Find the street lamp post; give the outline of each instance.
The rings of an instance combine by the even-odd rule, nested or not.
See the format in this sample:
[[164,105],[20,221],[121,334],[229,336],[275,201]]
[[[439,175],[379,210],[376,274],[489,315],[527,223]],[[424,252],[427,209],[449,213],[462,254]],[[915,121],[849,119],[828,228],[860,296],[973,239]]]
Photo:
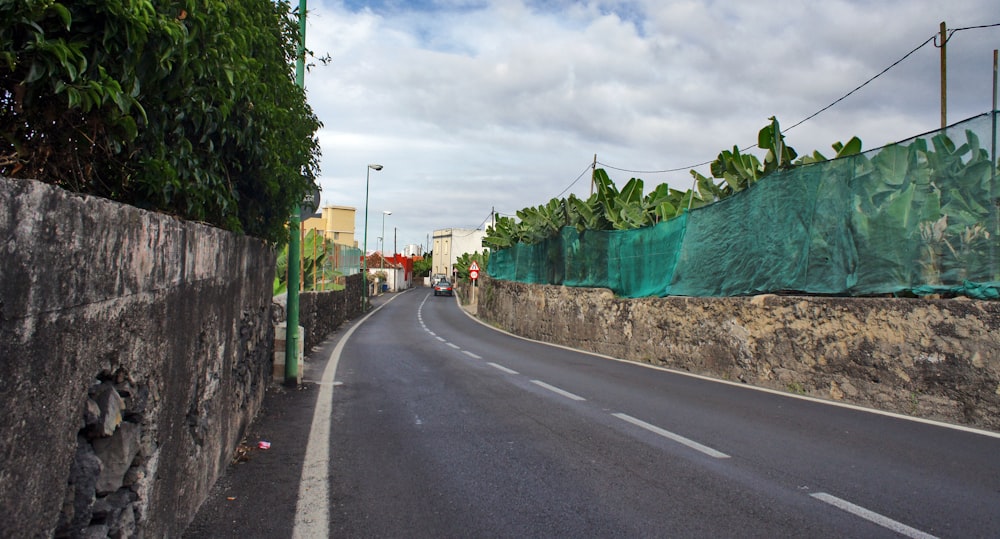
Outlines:
[[381,171],[384,166],[377,164],[369,164],[366,170],[366,184],[365,207],[365,225],[363,251],[363,279],[364,285],[363,304],[363,311],[367,311],[368,303],[368,287],[367,246],[368,216],[369,181],[370,179],[370,170]]

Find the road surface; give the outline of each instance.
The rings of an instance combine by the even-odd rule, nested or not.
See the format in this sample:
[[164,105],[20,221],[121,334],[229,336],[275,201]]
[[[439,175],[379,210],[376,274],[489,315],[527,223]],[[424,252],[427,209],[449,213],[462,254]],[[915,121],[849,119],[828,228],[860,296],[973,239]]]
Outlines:
[[310,372],[317,404],[300,464],[291,467],[298,480],[294,518],[287,508],[267,532],[267,536],[334,537],[1000,537],[1000,439],[996,435],[900,418],[686,375],[523,340],[485,326],[465,314],[451,297],[435,297],[425,287],[394,295],[365,320],[355,323],[324,350],[330,354]]

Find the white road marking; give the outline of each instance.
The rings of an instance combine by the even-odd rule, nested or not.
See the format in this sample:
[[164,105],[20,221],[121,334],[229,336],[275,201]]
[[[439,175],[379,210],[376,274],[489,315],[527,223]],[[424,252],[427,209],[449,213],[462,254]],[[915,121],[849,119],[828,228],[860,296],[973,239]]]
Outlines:
[[455,349],[460,349],[460,347],[459,346],[449,342],[446,342],[447,345]]
[[811,494],[811,496],[842,510],[869,521],[900,534],[915,539],[936,539],[936,536],[931,535],[874,512],[829,494],[820,492]]
[[482,357],[475,354],[469,351],[463,351],[463,353],[475,359],[482,359]]
[[518,372],[498,364],[491,362],[487,363],[487,364],[497,369],[509,374],[515,375],[519,374]]
[[439,336],[435,336],[437,339],[438,340],[442,342],[446,342],[446,339],[443,338]]
[[643,421],[623,413],[612,413],[613,416],[669,439],[696,450],[714,458],[731,458],[726,454],[682,436]]
[[539,380],[531,380],[531,382],[535,384],[548,390],[575,401],[585,401],[586,399],[582,397],[548,384]]
[[799,395],[783,390],[779,390],[750,385],[740,382],[735,382],[692,373],[677,369],[619,358],[608,355],[567,346],[529,338],[498,328],[489,324],[462,308],[463,313],[470,319],[488,329],[525,341],[627,364],[638,367],[672,373],[678,375],[731,386],[745,390],[763,392],[793,399],[803,400],[827,406],[831,406],[913,422],[1000,439],[1000,433],[966,426],[947,423],[930,419],[908,416],[903,414],[870,408],[839,401],[835,401],[804,395]]
[[371,316],[389,302],[400,296],[394,296],[362,318],[359,322],[348,329],[340,339],[331,354],[322,375],[310,429],[301,473],[292,535],[293,539],[307,539],[329,536],[329,449],[333,391],[334,386],[340,384],[334,380],[340,357],[346,343],[355,331]]

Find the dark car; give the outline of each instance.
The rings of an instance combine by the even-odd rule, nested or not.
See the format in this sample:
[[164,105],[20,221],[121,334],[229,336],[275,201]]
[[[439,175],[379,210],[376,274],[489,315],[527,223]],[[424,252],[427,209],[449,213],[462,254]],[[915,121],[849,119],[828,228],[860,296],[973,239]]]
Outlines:
[[447,279],[441,279],[433,285],[434,295],[436,296],[440,295],[444,295],[453,296],[453,286]]

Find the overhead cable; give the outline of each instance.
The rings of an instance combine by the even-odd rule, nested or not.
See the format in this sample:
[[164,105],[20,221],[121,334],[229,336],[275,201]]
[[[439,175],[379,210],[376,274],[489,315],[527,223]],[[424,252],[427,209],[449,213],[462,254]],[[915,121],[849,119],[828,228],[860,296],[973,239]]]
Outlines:
[[[859,90],[883,75],[929,43],[935,40],[939,35],[934,34],[923,42],[874,76],[833,102],[789,127],[782,129],[786,132],[808,121],[836,105]],[[616,167],[603,163],[597,163],[607,168],[624,172],[649,174],[668,173],[689,170],[712,163],[714,159],[697,164],[663,170],[632,170]],[[1000,27],[1000,23],[973,26],[951,29],[949,37],[955,33],[960,31],[985,28]],[[745,151],[756,146],[752,144],[741,149],[741,151]]]

